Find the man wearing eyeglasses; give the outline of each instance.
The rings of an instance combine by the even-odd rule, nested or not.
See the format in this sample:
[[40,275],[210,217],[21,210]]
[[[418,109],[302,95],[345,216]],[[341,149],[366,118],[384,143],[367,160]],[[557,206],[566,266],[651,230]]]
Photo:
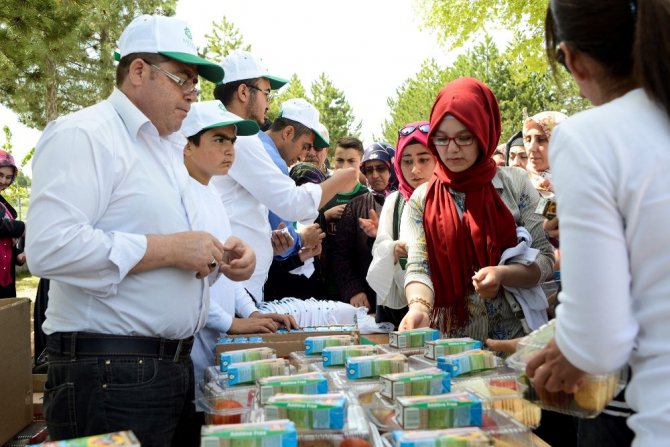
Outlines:
[[[303,161],[311,163],[315,165],[328,177],[332,176],[332,171],[326,165],[329,147],[318,148],[314,145],[311,145],[304,154]],[[327,128],[322,124],[320,124],[320,131],[325,140],[329,142],[329,133]]]
[[[269,210],[282,219],[291,222],[297,221],[309,226],[316,218],[319,208],[338,192],[352,189],[355,184],[357,175],[353,169],[346,170],[319,185],[307,184],[297,187],[287,174],[274,161],[267,149],[272,149],[265,132],[256,136],[240,137],[236,144],[236,159],[227,176],[212,179],[218,190],[230,218],[233,234],[248,243],[256,252],[256,268],[251,278],[244,285],[258,304],[264,299],[263,288],[274,256],[284,253],[296,242],[282,232],[270,226]],[[221,63],[225,73],[222,83],[215,88],[214,96],[222,102],[227,110],[245,119],[253,119],[260,124],[264,122],[272,91],[283,86],[287,81],[269,74],[256,58],[249,52],[238,50],[229,54]],[[284,164],[298,158],[304,148],[300,147],[297,155],[290,150],[278,157]],[[318,134],[318,111],[315,125],[306,126],[311,129],[312,145]],[[296,134],[286,136],[293,142],[287,144],[287,149],[297,143]]]
[[199,434],[194,419],[194,382],[190,351],[194,334],[206,323],[208,299],[204,277],[235,258],[244,277],[245,253],[224,245],[209,233],[193,231],[196,211],[189,189],[189,178],[183,164],[184,137],[177,133],[197,96],[198,75],[215,83],[223,77],[222,67],[198,57],[188,24],[175,18],[143,15],[130,22],[118,41],[116,88],[107,100],[50,123],[38,143],[33,161],[33,183],[26,251],[31,273],[51,279],[50,300],[43,329],[47,335],[48,377],[44,401],[44,411],[51,440],[67,439],[122,430],[132,430],[143,446],[198,445]]

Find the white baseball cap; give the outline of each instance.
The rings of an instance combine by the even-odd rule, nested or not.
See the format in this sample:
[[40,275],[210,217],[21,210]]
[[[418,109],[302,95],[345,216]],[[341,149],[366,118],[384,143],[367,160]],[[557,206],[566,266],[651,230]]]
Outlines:
[[182,124],[180,131],[187,138],[192,136],[204,130],[232,125],[237,125],[237,135],[241,136],[256,135],[259,131],[259,126],[254,120],[246,120],[226,110],[223,104],[218,100],[206,101],[193,103],[190,110]]
[[318,148],[324,148],[329,146],[328,140],[321,135],[321,124],[319,120],[319,113],[316,108],[303,98],[293,98],[282,103],[278,116],[295,121],[311,129],[315,135],[314,145]]
[[187,64],[196,65],[200,76],[212,82],[219,82],[223,77],[224,73],[222,67],[197,55],[197,47],[193,41],[190,29],[186,21],[172,17],[156,15],[141,15],[133,20],[124,30],[117,42],[118,51],[114,54],[116,61],[131,53],[156,53]]
[[267,69],[260,64],[260,63],[250,52],[241,50],[235,50],[222,60],[221,65],[225,73],[223,79],[220,83],[224,84],[237,81],[260,78],[265,78],[269,80],[271,89],[275,90],[280,88],[289,81],[286,79],[269,75]]

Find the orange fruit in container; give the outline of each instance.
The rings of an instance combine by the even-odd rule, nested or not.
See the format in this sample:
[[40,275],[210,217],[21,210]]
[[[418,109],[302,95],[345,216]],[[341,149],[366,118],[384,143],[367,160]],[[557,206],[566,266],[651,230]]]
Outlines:
[[223,413],[233,413],[231,414],[212,414],[210,418],[212,424],[216,425],[231,424],[237,424],[241,423],[242,415],[242,411],[229,411],[231,410],[244,408],[242,404],[234,400],[228,399],[217,399],[215,402],[215,406],[216,410],[224,410]]
[[346,438],[340,443],[339,447],[371,447],[370,443],[364,439],[352,437],[350,438]]

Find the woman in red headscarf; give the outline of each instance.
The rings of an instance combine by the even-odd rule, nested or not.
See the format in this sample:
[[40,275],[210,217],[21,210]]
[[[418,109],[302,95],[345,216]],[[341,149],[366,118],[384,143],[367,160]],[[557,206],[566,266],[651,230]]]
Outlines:
[[[409,310],[400,325],[400,330],[430,326],[440,328],[448,337],[467,336],[482,340],[487,338],[506,339],[519,337],[529,330],[525,316],[529,303],[520,304],[511,291],[536,286],[551,276],[553,269],[553,251],[542,230],[543,217],[534,213],[539,196],[523,171],[504,167],[497,167],[491,157],[500,139],[501,125],[498,104],[493,92],[483,83],[473,78],[460,78],[447,84],[438,95],[431,111],[428,146],[438,161],[434,175],[430,181],[416,189],[408,203],[408,211],[403,215],[401,238],[410,242],[405,284]],[[536,250],[534,261],[499,265],[504,251],[520,244],[518,233]],[[538,302],[531,302],[529,311],[536,316],[546,310],[537,310]],[[517,227],[526,228],[518,232]]]

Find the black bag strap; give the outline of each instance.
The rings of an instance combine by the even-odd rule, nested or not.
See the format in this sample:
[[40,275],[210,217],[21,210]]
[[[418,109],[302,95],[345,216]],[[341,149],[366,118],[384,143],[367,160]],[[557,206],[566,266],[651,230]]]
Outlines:
[[400,218],[406,202],[405,201],[403,196],[399,193],[398,193],[395,204],[394,208],[393,221],[393,239],[394,241],[399,239],[400,222]]

